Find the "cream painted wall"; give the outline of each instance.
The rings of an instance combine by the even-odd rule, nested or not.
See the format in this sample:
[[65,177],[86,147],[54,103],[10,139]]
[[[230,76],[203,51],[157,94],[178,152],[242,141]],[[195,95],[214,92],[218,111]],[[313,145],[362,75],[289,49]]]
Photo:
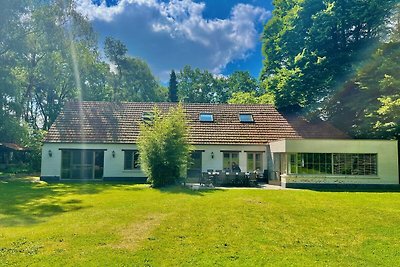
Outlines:
[[[132,144],[82,144],[60,143],[45,143],[42,149],[42,153],[41,176],[60,176],[61,172],[61,149],[105,149],[104,154],[104,177],[145,177],[145,174],[139,170],[124,170],[124,154],[123,149],[137,149],[137,146]],[[52,157],[49,157],[48,150],[52,150]],[[115,158],[112,157],[112,151],[115,151]]]
[[[263,169],[267,168],[266,145],[260,145],[256,146],[252,145],[197,145],[194,150],[205,150],[202,154],[202,170],[204,173],[208,169],[219,170],[223,170],[223,151],[239,151],[239,166],[242,172],[247,172],[247,153],[244,151],[257,151],[262,152],[262,165]],[[214,154],[214,158],[210,157],[212,152]]]
[[372,184],[399,184],[398,169],[398,162],[397,141],[385,140],[332,140],[310,139],[287,139],[274,142],[270,144],[271,153],[374,153],[378,154],[377,165],[378,172],[377,176],[331,175],[322,177],[319,175],[294,175],[282,174],[281,179],[282,183],[349,183]]
[[[82,144],[60,143],[44,143],[42,150],[41,176],[55,176],[59,177],[61,173],[61,149],[105,149],[104,154],[104,177],[145,177],[145,175],[142,171],[130,170],[124,170],[124,154],[123,149],[137,149],[137,146],[133,144]],[[247,153],[244,151],[258,151],[262,152],[263,169],[267,167],[266,146],[262,145],[255,146],[253,145],[199,145],[194,147],[197,150],[205,150],[202,154],[202,171],[207,171],[207,169],[222,170],[223,164],[223,152],[220,150],[233,151],[240,151],[239,156],[239,165],[242,171],[247,171]],[[52,157],[50,157],[48,151],[52,150]],[[115,158],[112,157],[112,151],[115,151]],[[211,152],[214,152],[214,158],[211,158]]]

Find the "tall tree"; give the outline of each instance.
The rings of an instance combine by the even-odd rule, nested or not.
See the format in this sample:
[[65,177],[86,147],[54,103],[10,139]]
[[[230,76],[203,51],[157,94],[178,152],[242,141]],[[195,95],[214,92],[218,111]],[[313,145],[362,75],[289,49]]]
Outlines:
[[371,138],[400,139],[400,64],[400,40],[393,40],[388,43],[382,45],[373,53],[372,57],[367,64],[361,67],[353,78],[347,82],[343,88],[336,94],[328,104],[326,109],[329,120],[337,127],[346,130],[350,130],[351,134],[358,137]]
[[230,93],[241,92],[245,92],[249,93],[253,92],[256,94],[260,93],[260,90],[258,82],[255,78],[251,76],[250,72],[246,71],[235,71],[230,75],[228,76],[227,81]]
[[201,103],[217,103],[222,102],[223,96],[225,92],[224,88],[224,84],[220,79],[214,78],[213,74],[206,70],[203,71],[197,68],[193,69],[189,66],[185,66],[179,73],[177,76],[178,82],[178,95],[180,100],[184,102]]
[[178,86],[176,75],[174,70],[172,70],[170,74],[169,87],[168,86],[169,92],[169,101],[172,102],[177,102],[178,100],[178,94],[177,90],[178,90],[177,86]]
[[165,97],[161,91],[162,89],[156,79],[153,75],[147,63],[140,59],[132,57],[126,56],[122,61],[121,69],[122,79],[120,98],[126,101],[143,101],[147,102],[156,101],[166,101]]
[[275,95],[277,107],[296,106],[314,109],[319,107],[320,102],[330,98],[336,86],[351,76],[355,68],[370,51],[369,49],[384,35],[386,22],[396,1],[392,0],[383,1],[377,0],[350,0],[346,1],[294,0],[288,1],[276,0],[273,18],[265,26],[263,38],[264,66],[261,78],[263,87]]
[[120,41],[107,36],[104,47],[107,58],[116,66],[116,71],[109,74],[109,80],[113,90],[113,95],[112,99],[115,101],[162,101],[166,100],[162,88],[152,73],[147,63],[139,58],[132,57],[127,55],[127,47]]
[[121,95],[122,79],[123,76],[122,71],[127,51],[128,51],[126,45],[119,40],[117,40],[111,37],[106,37],[104,44],[104,50],[105,54],[110,61],[110,62],[114,64],[116,68],[116,76],[110,75],[112,79],[113,89],[113,94],[112,99],[117,101],[123,99]]

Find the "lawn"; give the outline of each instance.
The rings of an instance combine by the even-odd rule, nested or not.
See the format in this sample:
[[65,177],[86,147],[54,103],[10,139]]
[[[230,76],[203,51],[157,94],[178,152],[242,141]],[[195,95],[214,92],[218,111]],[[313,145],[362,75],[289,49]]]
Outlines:
[[162,190],[152,189],[144,185],[94,184],[56,184],[36,183],[17,180],[0,180],[0,265],[37,266],[180,266],[184,265],[283,266],[374,266],[379,265],[396,266],[400,261],[400,192],[319,192],[303,190],[255,190],[251,189],[195,191],[176,187]]

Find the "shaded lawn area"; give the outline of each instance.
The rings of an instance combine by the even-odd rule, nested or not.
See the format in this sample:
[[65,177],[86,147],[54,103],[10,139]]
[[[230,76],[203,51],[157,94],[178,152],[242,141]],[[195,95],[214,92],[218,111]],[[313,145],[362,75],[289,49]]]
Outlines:
[[282,266],[326,265],[331,266],[356,266],[395,265],[400,262],[400,192],[318,192],[303,190],[273,191],[245,189],[241,190],[223,190],[193,191],[176,187],[160,190],[149,188],[145,185],[99,184],[51,184],[14,180],[0,180],[0,265],[43,266],[68,265],[77,266],[111,266],[115,265],[146,266],[208,265],[261,266],[269,265]]

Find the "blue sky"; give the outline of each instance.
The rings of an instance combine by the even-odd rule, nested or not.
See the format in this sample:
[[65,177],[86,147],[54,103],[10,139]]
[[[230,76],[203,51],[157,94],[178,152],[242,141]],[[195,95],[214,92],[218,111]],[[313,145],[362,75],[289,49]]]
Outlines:
[[144,59],[149,65],[155,75],[163,82],[168,81],[170,69],[180,70],[186,65],[208,70],[215,74],[228,75],[236,70],[247,70],[257,78],[262,66],[261,45],[260,38],[263,26],[270,18],[273,7],[270,0],[208,0],[204,1],[188,0],[79,0],[77,4],[78,10],[90,19],[99,35],[101,44],[106,36],[111,36],[124,42],[128,48],[128,54]]

